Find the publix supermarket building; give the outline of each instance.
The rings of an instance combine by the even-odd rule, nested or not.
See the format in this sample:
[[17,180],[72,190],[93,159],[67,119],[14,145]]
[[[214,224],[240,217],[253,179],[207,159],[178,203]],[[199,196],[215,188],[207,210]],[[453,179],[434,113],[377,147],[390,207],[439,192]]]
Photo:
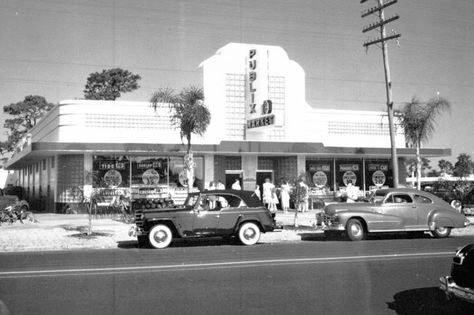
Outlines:
[[[385,112],[320,109],[313,108],[305,101],[305,73],[299,64],[290,59],[282,47],[231,43],[218,50],[215,54],[201,63],[205,100],[213,118],[204,137],[193,136],[193,149],[196,165],[195,184],[198,189],[205,189],[211,181],[222,181],[228,188],[238,177],[244,189],[252,190],[268,177],[277,183],[282,179],[293,180],[304,173],[311,188],[311,195],[331,199],[338,191],[343,190],[349,178],[362,192],[377,187],[392,186],[393,180],[390,159],[390,146],[388,122]],[[170,195],[178,202],[187,196],[183,173],[186,148],[181,142],[178,132],[171,123],[169,108],[164,105],[155,110],[146,102],[75,100],[65,100],[54,107],[30,132],[7,163],[5,168],[17,171],[18,185],[24,187],[25,197],[37,210],[61,211],[65,204],[77,202],[77,190],[91,191],[96,188],[107,198],[128,191],[133,198],[160,198]],[[405,138],[401,129],[397,128],[396,142],[398,146],[400,181],[405,181],[403,159],[414,157],[414,149],[405,148]],[[450,156],[450,149],[425,149],[421,150],[424,156]]]

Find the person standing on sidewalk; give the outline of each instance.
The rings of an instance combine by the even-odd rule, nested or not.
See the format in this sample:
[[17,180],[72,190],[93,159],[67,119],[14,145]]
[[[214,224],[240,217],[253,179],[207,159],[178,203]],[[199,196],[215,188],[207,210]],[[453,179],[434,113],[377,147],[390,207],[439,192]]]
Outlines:
[[303,212],[307,211],[307,202],[309,194],[308,191],[308,187],[304,182],[303,178],[301,178],[298,183],[296,189],[296,202],[297,206],[295,210],[294,225],[296,227],[298,227],[298,213],[299,211]]
[[269,209],[270,204],[272,201],[272,191],[275,187],[273,183],[271,183],[270,178],[266,178],[265,181],[265,183],[263,185],[263,202],[265,206]]
[[285,214],[288,213],[289,208],[290,194],[290,187],[287,181],[283,181],[281,185],[280,191],[281,201],[282,210],[283,210]]

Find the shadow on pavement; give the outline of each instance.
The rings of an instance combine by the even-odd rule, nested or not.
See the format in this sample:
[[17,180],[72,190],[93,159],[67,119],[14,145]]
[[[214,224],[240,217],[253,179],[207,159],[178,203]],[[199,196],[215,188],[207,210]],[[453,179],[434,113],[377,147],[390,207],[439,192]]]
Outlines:
[[408,315],[409,314],[455,314],[474,314],[474,305],[466,302],[454,299],[455,300],[447,301],[444,293],[437,287],[431,287],[429,288],[422,288],[404,291],[398,293],[393,296],[394,302],[387,302],[388,308],[395,311],[398,314]]
[[[326,235],[323,233],[319,232],[304,231],[306,232],[299,232],[298,235],[300,235],[302,241],[349,241],[348,237],[342,232],[336,232]],[[394,233],[371,233],[366,237],[364,241],[384,240],[395,239],[434,239],[431,235],[426,233],[424,234],[420,234]]]
[[[217,237],[211,237],[207,238],[183,239],[177,239],[173,240],[173,241],[169,247],[173,248],[180,247],[188,247],[211,246],[236,245],[241,245],[238,241],[234,239],[230,240]],[[138,242],[134,240],[128,241],[117,241],[117,247],[123,249],[143,248],[148,249],[152,249],[152,246],[140,247],[138,246]]]

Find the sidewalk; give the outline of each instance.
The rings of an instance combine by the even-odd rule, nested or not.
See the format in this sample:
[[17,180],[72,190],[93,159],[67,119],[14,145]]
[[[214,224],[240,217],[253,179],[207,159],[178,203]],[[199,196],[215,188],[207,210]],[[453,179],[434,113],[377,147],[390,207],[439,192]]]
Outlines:
[[[99,249],[116,248],[121,244],[128,244],[128,248],[134,246],[136,239],[128,236],[129,225],[110,218],[102,219],[93,219],[92,224],[92,229],[95,234],[91,237],[79,237],[86,232],[88,224],[87,215],[57,214],[34,214],[38,222],[22,224],[18,222],[11,224],[1,224],[0,229],[0,252],[33,251],[56,250],[89,249]],[[278,210],[276,217],[277,223],[283,225],[283,231],[262,234],[260,243],[295,242],[303,240],[301,239],[323,240],[323,232],[314,228],[316,210],[303,213],[298,213],[299,228],[293,227],[294,211],[285,214]],[[474,236],[474,224],[465,229],[453,229],[452,236],[470,235]],[[468,218],[474,223],[474,217]]]

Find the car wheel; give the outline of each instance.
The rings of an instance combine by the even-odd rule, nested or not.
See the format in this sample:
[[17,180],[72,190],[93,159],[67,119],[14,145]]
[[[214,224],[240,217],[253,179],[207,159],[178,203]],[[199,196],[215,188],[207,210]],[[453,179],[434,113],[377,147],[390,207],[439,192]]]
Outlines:
[[158,224],[153,227],[150,232],[148,238],[151,245],[155,248],[156,248],[160,249],[165,248],[170,245],[171,242],[173,237],[171,229],[167,226],[162,224]]
[[449,227],[445,227],[439,226],[435,228],[436,229],[432,231],[433,236],[437,238],[446,238],[450,235],[451,231],[451,228]]
[[351,241],[359,241],[364,239],[365,237],[365,233],[364,228],[360,220],[356,219],[350,219],[347,224],[346,229],[347,235]]
[[251,222],[247,222],[242,225],[239,229],[238,235],[240,240],[242,244],[247,245],[253,245],[257,243],[259,241],[261,233],[259,228],[256,224]]

